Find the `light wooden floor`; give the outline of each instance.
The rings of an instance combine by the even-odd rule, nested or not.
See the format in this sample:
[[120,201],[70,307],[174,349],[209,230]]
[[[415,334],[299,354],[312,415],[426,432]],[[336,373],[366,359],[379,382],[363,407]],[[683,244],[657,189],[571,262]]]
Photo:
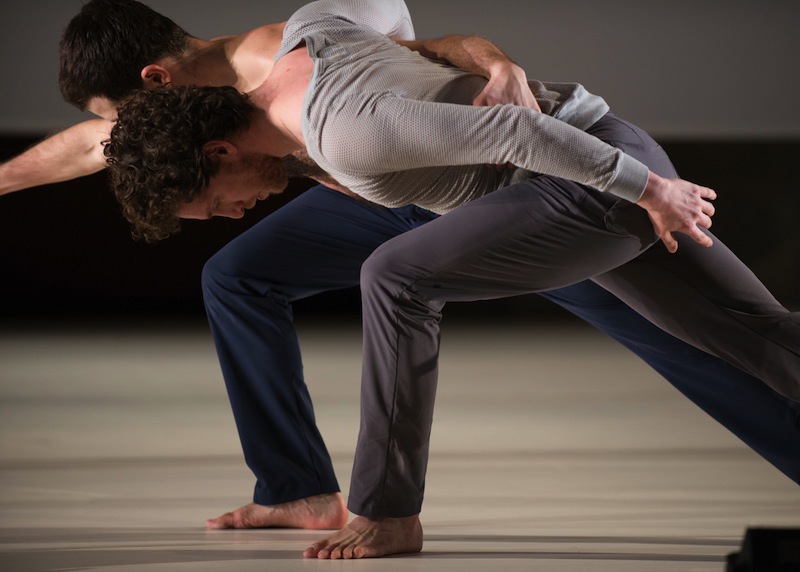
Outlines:
[[[316,570],[405,571],[690,572],[723,572],[725,555],[738,549],[747,526],[800,526],[800,489],[693,406],[628,352],[588,328],[471,328],[445,325],[440,386],[423,523],[426,535],[423,554],[360,563],[303,561],[299,552],[321,533],[283,530],[205,532],[202,521],[250,501],[253,481],[243,462],[210,338],[203,328],[29,331],[0,334],[0,571],[109,571]],[[346,492],[357,425],[357,390],[360,364],[358,331],[300,325],[308,380],[321,426]]]

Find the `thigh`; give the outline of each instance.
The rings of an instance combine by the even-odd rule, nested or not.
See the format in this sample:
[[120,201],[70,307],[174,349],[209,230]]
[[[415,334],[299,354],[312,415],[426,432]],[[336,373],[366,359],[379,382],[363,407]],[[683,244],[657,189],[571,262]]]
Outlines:
[[629,263],[605,274],[595,277],[595,281],[618,296],[653,321],[672,324],[670,330],[681,329],[681,337],[688,337],[696,327],[697,313],[706,307],[746,320],[779,320],[790,315],[789,311],[779,303],[764,285],[746,265],[717,238],[707,232],[715,242],[711,248],[702,247],[685,235],[676,235],[680,248],[672,255],[660,244]]
[[800,373],[800,314],[790,312],[780,304],[754,274],[716,237],[711,248],[703,248],[687,237],[680,235],[678,253],[670,254],[660,244],[631,262],[593,279],[648,319],[675,336],[723,359],[767,383],[776,390],[794,399],[798,394],[795,381]]
[[357,286],[361,264],[377,246],[398,235],[432,220],[436,215],[415,207],[391,209],[364,203],[343,194],[317,185],[285,205],[233,240],[215,255],[212,263],[216,272],[245,279],[249,288],[261,293],[268,291],[285,296],[289,302],[329,290]]

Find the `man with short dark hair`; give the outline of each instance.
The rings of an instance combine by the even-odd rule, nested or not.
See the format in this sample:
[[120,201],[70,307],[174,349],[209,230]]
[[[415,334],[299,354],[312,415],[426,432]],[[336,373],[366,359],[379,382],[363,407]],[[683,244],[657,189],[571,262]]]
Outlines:
[[60,57],[59,88],[64,99],[79,109],[93,111],[93,100],[104,99],[117,104],[134,90],[143,88],[143,82],[160,81],[150,66],[160,60],[178,61],[187,60],[204,48],[203,44],[167,17],[140,3],[121,0],[92,0],[84,5],[65,30],[60,41]]

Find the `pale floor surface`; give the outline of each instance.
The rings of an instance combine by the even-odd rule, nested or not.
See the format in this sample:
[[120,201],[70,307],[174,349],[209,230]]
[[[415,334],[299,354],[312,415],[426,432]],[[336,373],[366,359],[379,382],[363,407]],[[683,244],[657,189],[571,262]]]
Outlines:
[[[464,328],[445,325],[441,376],[423,521],[426,542],[422,555],[358,562],[303,561],[299,552],[322,534],[299,530],[204,531],[203,520],[249,502],[253,481],[244,464],[210,338],[203,329],[164,331],[62,331],[48,334],[9,332],[0,335],[0,571],[165,571],[336,570],[381,571],[712,572],[723,572],[725,555],[738,549],[747,526],[800,526],[800,489],[687,401],[627,351],[588,329],[534,327],[523,329]],[[360,364],[358,332],[300,327],[306,374],[320,424],[346,492],[358,422],[357,395]]]

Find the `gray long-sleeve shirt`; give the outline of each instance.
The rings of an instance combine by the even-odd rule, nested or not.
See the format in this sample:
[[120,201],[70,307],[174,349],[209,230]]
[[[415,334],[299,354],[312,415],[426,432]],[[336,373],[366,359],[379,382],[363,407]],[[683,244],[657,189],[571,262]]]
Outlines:
[[389,207],[415,204],[441,214],[510,183],[514,171],[499,172],[489,165],[509,163],[534,172],[570,179],[633,201],[639,199],[647,181],[647,166],[583,131],[609,111],[606,102],[577,84],[530,82],[543,112],[516,106],[475,107],[470,104],[487,83],[484,78],[424,58],[387,38],[410,39],[414,32],[403,0],[318,0],[299,9],[288,22],[277,59],[304,41],[316,65],[305,100],[303,126],[308,155],[339,182],[368,200]]

